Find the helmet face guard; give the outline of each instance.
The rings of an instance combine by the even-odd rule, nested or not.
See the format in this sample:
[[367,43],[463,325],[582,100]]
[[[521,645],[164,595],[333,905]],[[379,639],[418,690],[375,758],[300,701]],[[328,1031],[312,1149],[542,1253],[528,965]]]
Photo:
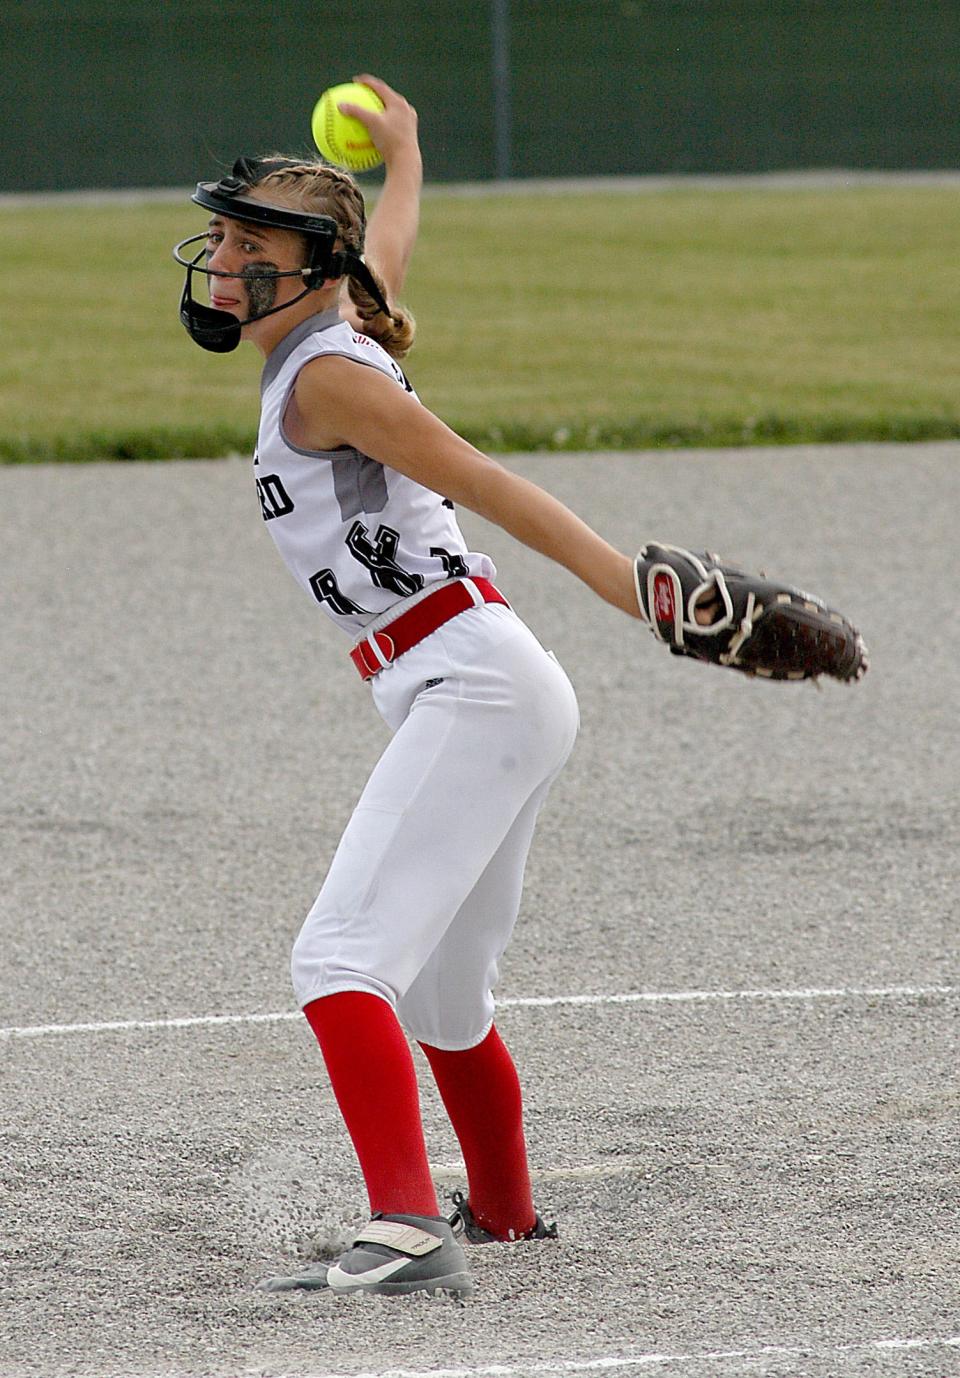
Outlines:
[[[252,185],[269,172],[297,165],[289,160],[239,158],[230,174],[216,183],[199,183],[190,200],[221,216],[273,228],[291,229],[304,236],[308,247],[307,263],[303,268],[280,271],[266,265],[248,264],[240,274],[229,274],[200,265],[207,252],[205,247],[188,254],[189,247],[209,239],[206,232],[183,239],[172,251],[175,259],[187,272],[180,304],[180,320],[193,340],[203,348],[218,353],[231,352],[239,345],[243,326],[294,305],[329,280],[352,275],[360,281],[383,312],[389,315],[389,308],[358,251],[334,248],[341,230],[333,217],[264,203],[248,195]],[[227,278],[261,286],[283,278],[300,278],[305,285],[302,292],[279,306],[268,305],[251,311],[245,319],[239,321],[233,314],[196,301],[193,295],[193,273],[210,278]],[[254,295],[264,299],[265,293],[250,291],[252,307]],[[272,292],[265,296],[272,302]]]

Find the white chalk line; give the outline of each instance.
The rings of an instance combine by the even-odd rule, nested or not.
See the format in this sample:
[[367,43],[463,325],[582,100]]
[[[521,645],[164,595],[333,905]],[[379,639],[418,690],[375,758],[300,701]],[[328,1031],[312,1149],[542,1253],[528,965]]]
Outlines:
[[[960,985],[893,985],[889,986],[780,989],[704,990],[610,993],[505,998],[497,1002],[499,1009],[651,1004],[766,1001],[771,1002],[810,1002],[822,1000],[948,997],[960,994]],[[48,1036],[179,1029],[299,1021],[303,1018],[299,1010],[273,1012],[107,1021],[79,1023],[0,1027],[0,1039],[33,1038]]]
[[[531,1165],[529,1169],[531,1178],[537,1182],[604,1179],[631,1176],[652,1178],[656,1175],[650,1164],[621,1159],[603,1163],[595,1163],[555,1168],[541,1168]],[[462,1184],[466,1177],[465,1163],[461,1161],[430,1163],[430,1172],[435,1180]],[[704,1166],[699,1164],[681,1164],[681,1166]]]
[[[591,1163],[553,1168],[545,1168],[530,1164],[529,1171],[531,1179],[536,1183],[603,1180],[636,1176],[650,1181],[659,1174],[657,1169],[648,1162],[620,1159],[614,1159],[605,1163]],[[430,1172],[435,1181],[455,1183],[462,1186],[466,1179],[466,1169],[463,1161],[442,1163],[430,1163]],[[670,1163],[672,1168],[683,1167],[695,1169],[723,1168],[726,1164],[691,1160]]]
[[537,1378],[541,1375],[597,1373],[669,1366],[683,1364],[689,1372],[727,1361],[744,1361],[754,1364],[764,1359],[810,1359],[835,1360],[846,1354],[879,1354],[903,1351],[918,1351],[959,1347],[960,1339],[958,1335],[945,1337],[891,1338],[840,1344],[828,1347],[806,1346],[763,1345],[753,1348],[723,1349],[695,1353],[668,1353],[658,1352],[610,1355],[591,1359],[576,1359],[522,1363],[492,1363],[466,1367],[417,1369],[394,1368],[347,1374],[341,1372],[277,1374],[275,1378]]

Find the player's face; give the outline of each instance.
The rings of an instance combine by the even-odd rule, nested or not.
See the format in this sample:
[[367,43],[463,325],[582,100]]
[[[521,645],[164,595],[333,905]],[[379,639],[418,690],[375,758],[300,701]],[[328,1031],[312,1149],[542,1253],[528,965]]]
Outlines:
[[209,222],[207,240],[207,267],[222,276],[208,278],[211,305],[240,319],[263,312],[288,300],[303,290],[303,282],[296,277],[278,279],[268,274],[300,268],[304,262],[303,241],[295,232],[263,226],[215,215]]

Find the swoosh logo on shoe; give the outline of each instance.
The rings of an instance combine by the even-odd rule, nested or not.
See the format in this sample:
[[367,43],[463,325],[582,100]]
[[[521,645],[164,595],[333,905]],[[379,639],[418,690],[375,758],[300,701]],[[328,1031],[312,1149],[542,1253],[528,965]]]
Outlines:
[[376,1284],[386,1280],[411,1262],[408,1257],[387,1261],[381,1265],[358,1274],[346,1273],[338,1264],[334,1264],[327,1273],[327,1283],[330,1288],[337,1290],[346,1286]]

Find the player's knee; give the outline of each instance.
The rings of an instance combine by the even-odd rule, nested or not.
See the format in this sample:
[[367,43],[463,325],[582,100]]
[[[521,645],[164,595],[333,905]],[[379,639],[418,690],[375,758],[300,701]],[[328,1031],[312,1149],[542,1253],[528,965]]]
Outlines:
[[291,981],[296,998],[301,1007],[314,999],[331,992],[330,959],[309,931],[303,930],[293,944],[290,962]]
[[494,1019],[494,1002],[491,994],[488,990],[483,996],[470,1001],[459,999],[447,1006],[437,1002],[433,1004],[405,996],[397,1003],[397,1013],[406,1031],[418,1042],[447,1051],[458,1051],[474,1047],[486,1037]]
[[328,952],[316,941],[316,937],[307,930],[299,935],[292,948],[290,965],[292,986],[298,1003],[301,1007],[318,998],[348,990],[368,992],[386,1000],[396,1007],[397,991],[389,984],[372,973],[338,957],[335,952]]

